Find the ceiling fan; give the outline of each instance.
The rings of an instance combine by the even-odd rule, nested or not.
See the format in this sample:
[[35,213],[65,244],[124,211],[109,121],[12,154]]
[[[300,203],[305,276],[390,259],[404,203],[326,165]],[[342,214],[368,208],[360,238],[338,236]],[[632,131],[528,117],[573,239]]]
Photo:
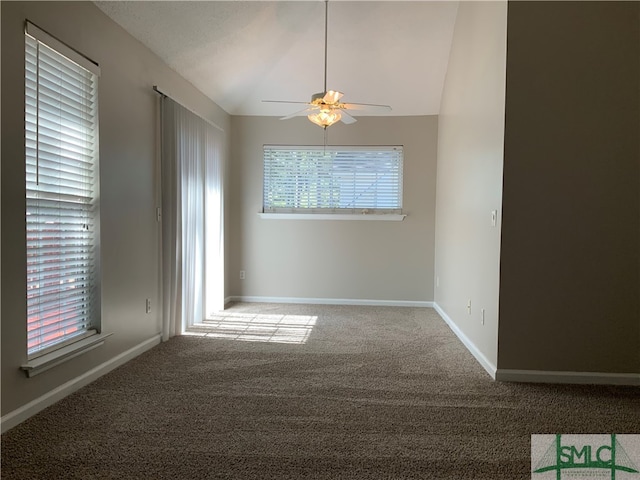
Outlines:
[[352,103],[344,103],[340,101],[344,94],[338,91],[331,90],[327,90],[327,43],[328,21],[328,0],[325,0],[324,74],[324,91],[319,93],[313,94],[310,102],[267,100],[263,100],[263,102],[271,103],[304,104],[306,105],[305,109],[286,116],[280,119],[284,120],[299,116],[306,115],[309,120],[325,129],[339,121],[348,124],[356,123],[356,119],[347,112],[347,110],[374,111],[388,111],[392,108],[387,105]]

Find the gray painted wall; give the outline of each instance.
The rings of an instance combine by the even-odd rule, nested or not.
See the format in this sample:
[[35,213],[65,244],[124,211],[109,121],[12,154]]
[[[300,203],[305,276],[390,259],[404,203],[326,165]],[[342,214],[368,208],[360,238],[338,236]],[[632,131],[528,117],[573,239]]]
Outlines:
[[[302,117],[284,121],[269,117],[233,117],[232,119],[228,231],[229,237],[227,288],[231,295],[253,296],[414,301],[432,301],[437,123],[437,117],[360,117],[354,125],[337,124],[328,130],[330,144],[357,145],[404,145],[404,210],[408,215],[403,222],[370,221],[266,220],[257,216],[262,207],[263,144],[323,145],[323,130]],[[246,280],[239,281],[240,269],[246,270]]]
[[499,340],[499,368],[520,369],[627,373],[640,371],[640,297],[639,293],[640,207],[638,180],[640,176],[640,95],[639,2],[514,2],[509,5],[506,112]]
[[[500,247],[500,219],[502,184],[507,6],[506,2],[462,2],[459,7],[439,118],[436,226],[436,274],[440,281],[435,290],[435,301],[494,367],[497,362],[498,306]],[[496,227],[492,227],[491,214],[496,209],[498,214]],[[485,309],[485,325],[481,321],[481,309]],[[467,307],[469,299],[471,303],[470,313]]]
[[[2,69],[2,201],[2,313],[1,350],[2,416],[160,333],[159,268],[159,227],[155,220],[155,207],[159,206],[157,133],[158,97],[151,89],[157,83],[206,118],[229,130],[229,116],[180,77],[89,2],[2,2]],[[99,90],[100,138],[102,286],[102,323],[104,331],[113,333],[105,345],[28,380],[18,367],[26,361],[25,247],[24,130],[24,23],[26,18],[100,64],[102,71]],[[152,314],[145,314],[145,297],[152,300]]]

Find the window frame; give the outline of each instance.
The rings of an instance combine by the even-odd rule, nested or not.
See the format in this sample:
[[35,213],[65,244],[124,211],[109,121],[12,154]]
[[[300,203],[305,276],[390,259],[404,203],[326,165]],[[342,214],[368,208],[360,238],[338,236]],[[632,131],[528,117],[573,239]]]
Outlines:
[[[286,145],[267,145],[263,146],[263,175],[262,208],[258,215],[264,219],[373,220],[402,220],[407,216],[402,213],[403,200],[403,183],[404,149],[402,145],[374,145],[326,146]],[[305,155],[311,156],[311,172],[307,178],[297,170],[294,175],[297,180],[291,180],[291,186],[284,182],[273,187],[273,177],[279,173],[286,174],[292,163]],[[290,202],[287,206],[275,207],[272,191],[277,188],[294,188],[282,195],[279,201]],[[310,206],[300,206],[298,196],[306,196],[308,205],[311,189],[323,200],[315,199],[316,205]],[[274,158],[277,152],[283,152],[290,164],[273,165],[278,161]],[[294,184],[298,181],[304,183],[306,190],[299,193]],[[358,205],[365,190],[369,198],[368,203]],[[348,208],[340,205],[344,194],[349,198],[345,201],[352,203]],[[327,154],[333,154],[330,160],[322,161]],[[326,183],[322,186],[318,186],[318,181],[324,179]],[[317,206],[320,202],[325,202],[325,206]],[[372,170],[365,170],[367,166],[371,166]],[[375,176],[375,182],[370,179]],[[355,161],[352,167],[351,161]]]
[[[99,83],[100,69],[97,64],[33,24],[27,21],[25,25],[25,131],[25,215],[34,214],[33,205],[54,201],[56,193],[48,193],[33,184],[33,176],[37,179],[42,175],[39,158],[48,156],[50,160],[41,160],[49,163],[47,171],[61,182],[67,174],[62,167],[69,164],[59,161],[68,150],[62,149],[58,152],[44,152],[38,126],[47,104],[45,100],[41,108],[39,92],[44,82],[40,76],[41,62],[40,52],[41,44],[54,53],[54,57],[64,61],[55,64],[59,69],[79,67],[89,75],[94,85],[88,99],[83,86],[69,91],[93,102],[94,106],[91,110],[89,123],[92,127],[90,131],[92,149],[89,154],[91,171],[85,184],[89,186],[90,197],[88,201],[68,202],[59,197],[57,201],[66,206],[73,204],[79,207],[71,209],[74,215],[84,211],[89,212],[86,229],[92,231],[88,236],[89,240],[79,243],[93,250],[85,264],[90,271],[87,282],[87,293],[81,294],[82,302],[89,303],[87,319],[77,323],[84,324],[78,333],[68,334],[63,333],[59,340],[41,348],[31,348],[26,345],[28,363],[21,366],[28,376],[32,376],[79,354],[102,344],[108,335],[101,334],[100,255],[99,160]],[[70,113],[63,109],[61,102],[60,112],[66,113],[65,121],[70,121],[72,126],[79,126],[88,121],[79,119],[76,124],[69,120]],[[30,320],[29,307],[29,300],[25,297],[27,304],[26,328],[29,332]],[[27,63],[27,57],[32,54],[34,40],[36,47],[35,59]],[[35,120],[36,127],[35,134],[28,134],[28,125],[33,125]],[[28,113],[29,102],[35,101],[35,113]],[[29,224],[25,222],[25,240],[28,244]],[[35,85],[35,96],[27,90],[27,85]],[[88,143],[81,143],[73,149],[84,149]],[[57,77],[52,73],[44,74],[61,81],[63,77]],[[33,75],[34,61],[36,78],[29,79],[29,75]],[[42,225],[48,223],[40,219],[35,225]],[[35,152],[30,154],[28,150],[30,143]],[[28,272],[25,288],[28,288],[29,278]],[[80,79],[71,74],[70,79]],[[79,184],[71,183],[73,189]],[[35,173],[28,173],[35,167]],[[61,211],[61,208],[49,211]]]

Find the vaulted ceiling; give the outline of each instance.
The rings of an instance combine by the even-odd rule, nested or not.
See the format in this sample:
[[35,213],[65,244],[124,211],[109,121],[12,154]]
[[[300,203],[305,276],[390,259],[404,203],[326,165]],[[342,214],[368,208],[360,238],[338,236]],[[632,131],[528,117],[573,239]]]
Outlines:
[[[279,2],[238,0],[234,1],[139,1],[95,2],[100,9],[156,54],[167,64],[231,115],[286,115],[297,110],[300,106],[265,103],[261,100],[308,101],[313,93],[323,91],[324,63],[324,19],[325,3],[321,0]],[[386,115],[429,115],[438,113],[450,50],[458,2],[438,1],[351,1],[331,0],[328,5],[328,88],[345,92],[344,101],[392,105],[392,111]]]

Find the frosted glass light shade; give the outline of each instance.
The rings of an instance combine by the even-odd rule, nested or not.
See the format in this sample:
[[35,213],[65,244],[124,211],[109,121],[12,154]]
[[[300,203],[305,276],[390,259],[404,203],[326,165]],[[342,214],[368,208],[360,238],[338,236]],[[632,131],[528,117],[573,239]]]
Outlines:
[[341,119],[341,114],[339,110],[335,109],[323,109],[316,113],[308,115],[308,119],[317,125],[325,128],[334,124]]

